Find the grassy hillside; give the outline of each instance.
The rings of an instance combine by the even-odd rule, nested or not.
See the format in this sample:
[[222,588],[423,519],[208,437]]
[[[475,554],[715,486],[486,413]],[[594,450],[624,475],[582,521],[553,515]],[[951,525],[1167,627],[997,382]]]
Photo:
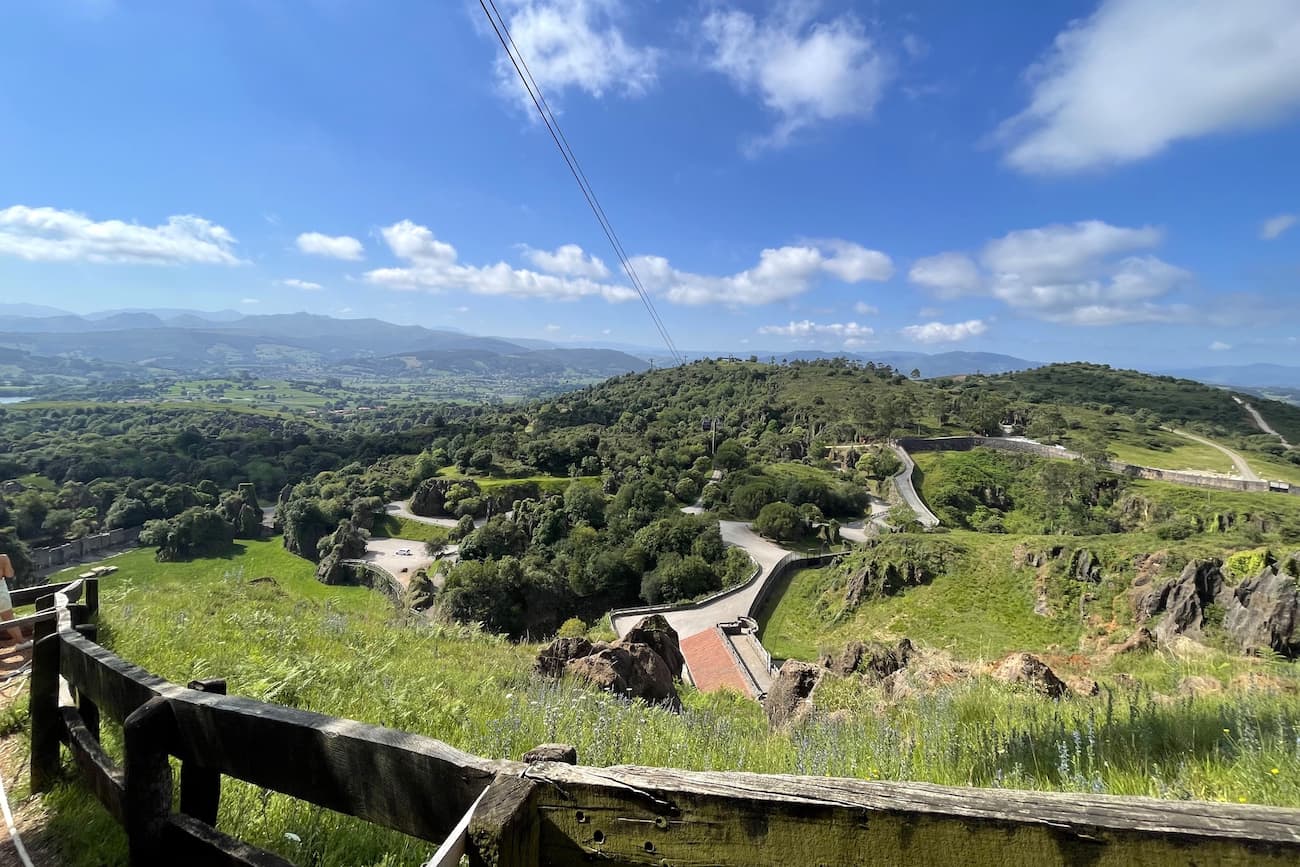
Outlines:
[[[239,543],[225,558],[160,565],[144,550],[112,558],[119,571],[102,583],[101,640],[124,657],[174,681],[221,676],[229,679],[230,692],[428,734],[482,755],[516,757],[538,742],[558,740],[574,743],[587,764],[633,763],[691,768],[811,773],[977,785],[1220,799],[1300,805],[1300,710],[1292,697],[1226,694],[1155,703],[1145,687],[1115,687],[1099,698],[1053,702],[980,678],[961,680],[940,691],[887,701],[857,679],[831,680],[818,695],[824,713],[788,733],[770,732],[758,704],[730,694],[685,694],[686,711],[679,716],[576,687],[539,681],[529,671],[536,646],[513,645],[469,628],[427,623],[396,615],[381,596],[359,588],[326,587],[313,581],[311,565],[287,554],[272,541]],[[306,865],[416,865],[431,854],[434,847],[226,779],[219,825],[224,830]],[[80,786],[67,784],[45,797],[51,839],[61,839],[60,863],[74,867],[125,864],[123,835]],[[970,620],[990,594],[955,581],[929,588],[934,604],[918,605],[908,626],[917,640],[981,650],[981,642],[957,611],[944,613],[939,594],[964,603]],[[1196,670],[1226,678],[1245,662],[1167,660],[1156,657],[1141,664],[1171,678]],[[1071,637],[1060,623],[1018,633],[1026,643],[1057,642]],[[885,613],[876,622],[898,624]]]

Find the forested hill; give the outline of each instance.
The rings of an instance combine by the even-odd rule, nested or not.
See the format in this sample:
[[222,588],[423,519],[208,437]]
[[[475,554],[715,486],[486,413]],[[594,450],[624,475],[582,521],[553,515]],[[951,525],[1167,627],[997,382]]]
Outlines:
[[1291,442],[1300,442],[1300,407],[1204,384],[1196,381],[1084,363],[1053,365],[992,378],[990,382],[1014,400],[1040,404],[1047,403],[1082,406],[1101,404],[1129,414],[1144,410],[1168,422],[1204,424],[1230,434],[1250,436],[1260,432],[1233,396],[1251,402],[1282,435]]

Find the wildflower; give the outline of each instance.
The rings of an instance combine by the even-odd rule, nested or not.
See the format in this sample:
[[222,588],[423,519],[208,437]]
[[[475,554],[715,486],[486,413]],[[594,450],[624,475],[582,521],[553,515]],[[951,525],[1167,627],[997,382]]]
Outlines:
[[1223,731],[1224,734],[1230,734],[1230,729],[1228,728],[1224,728]]
[[301,837],[295,833],[291,832],[285,832],[284,836],[288,840],[295,843],[301,843]]
[[1271,775],[1278,775],[1280,772],[1279,768],[1275,767],[1270,770]]
[[1241,803],[1246,803],[1247,799],[1244,797],[1238,797],[1238,802]]

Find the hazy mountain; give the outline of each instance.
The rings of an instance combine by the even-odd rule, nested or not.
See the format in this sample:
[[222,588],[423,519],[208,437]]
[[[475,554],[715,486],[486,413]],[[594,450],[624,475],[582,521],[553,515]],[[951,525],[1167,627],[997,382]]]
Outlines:
[[120,314],[148,313],[171,324],[172,319],[182,318],[188,321],[198,321],[206,323],[235,321],[242,318],[246,315],[236,310],[206,311],[184,308],[120,308],[93,312],[85,315],[84,318],[94,320],[104,319]]
[[624,353],[602,349],[546,349],[536,350],[518,349],[512,353],[503,353],[482,349],[459,349],[455,350],[431,350],[399,354],[378,358],[353,360],[350,365],[385,377],[406,378],[426,376],[433,372],[445,372],[475,374],[512,374],[522,376],[540,376],[566,374],[602,378],[650,369],[648,362]]
[[70,311],[48,306],[25,303],[0,303],[0,321],[14,317],[36,318],[54,316],[74,316]]

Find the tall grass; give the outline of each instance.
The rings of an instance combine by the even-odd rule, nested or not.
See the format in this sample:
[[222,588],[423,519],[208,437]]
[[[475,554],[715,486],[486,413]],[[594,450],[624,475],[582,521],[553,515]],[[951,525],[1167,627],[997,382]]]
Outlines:
[[[562,682],[541,681],[529,671],[536,646],[518,646],[469,628],[400,617],[381,596],[358,588],[327,588],[312,579],[311,566],[284,553],[275,541],[247,543],[229,559],[158,565],[143,551],[113,559],[122,569],[102,586],[101,638],[115,653],[173,681],[225,676],[233,693],[427,734],[479,755],[516,758],[541,741],[575,744],[584,765],[639,764],[684,768],[815,774],[967,785],[1200,798],[1300,806],[1300,704],[1292,694],[1216,695],[1169,700],[1142,686],[1108,689],[1100,697],[1052,702],[1003,685],[976,679],[894,703],[857,678],[831,679],[818,691],[818,714],[789,732],[771,732],[760,706],[735,694],[685,692],[683,713],[675,714]],[[329,866],[419,864],[434,846],[229,779],[224,782],[220,828],[301,864]],[[71,777],[46,798],[53,835],[66,839],[61,862],[72,866],[126,863],[122,833]],[[1297,688],[1293,666],[1268,666],[1280,688]],[[1164,661],[1151,659],[1142,663],[1155,675]],[[114,731],[106,726],[110,750],[117,750]],[[261,575],[274,575],[276,582],[249,583]]]

